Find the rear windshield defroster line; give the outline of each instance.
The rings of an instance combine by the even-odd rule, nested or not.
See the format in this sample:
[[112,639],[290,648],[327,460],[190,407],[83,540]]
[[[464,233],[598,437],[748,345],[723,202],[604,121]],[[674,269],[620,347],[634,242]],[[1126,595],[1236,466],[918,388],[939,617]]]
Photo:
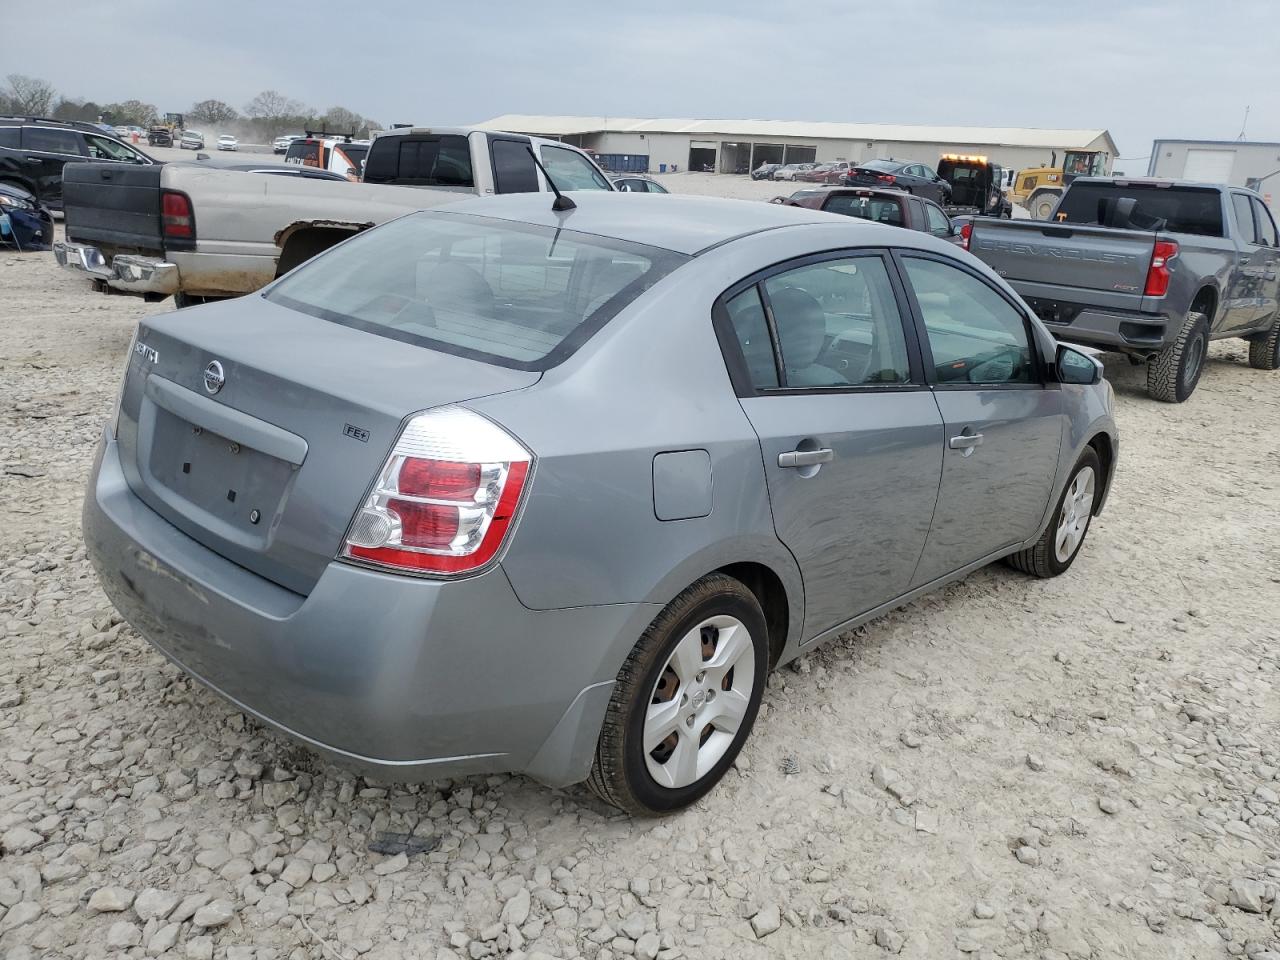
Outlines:
[[669,250],[570,230],[443,211],[424,211],[399,218],[327,251],[264,291],[266,300],[321,319],[391,339],[513,369],[543,371],[563,362],[624,308],[691,257]]

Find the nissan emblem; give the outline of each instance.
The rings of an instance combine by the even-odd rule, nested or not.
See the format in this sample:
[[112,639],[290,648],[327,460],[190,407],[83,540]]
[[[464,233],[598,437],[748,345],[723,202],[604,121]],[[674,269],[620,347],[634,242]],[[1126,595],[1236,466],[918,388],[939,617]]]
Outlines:
[[211,395],[219,392],[225,384],[225,376],[223,368],[219,361],[213,360],[205,367],[203,380],[206,391]]

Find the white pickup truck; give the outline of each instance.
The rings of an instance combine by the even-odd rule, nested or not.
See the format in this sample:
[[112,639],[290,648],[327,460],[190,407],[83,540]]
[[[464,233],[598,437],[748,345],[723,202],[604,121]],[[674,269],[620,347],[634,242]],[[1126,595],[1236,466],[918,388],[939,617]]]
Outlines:
[[344,177],[310,167],[240,159],[230,164],[208,159],[143,166],[68,164],[64,171],[65,239],[53,245],[59,264],[89,277],[97,289],[141,295],[152,301],[174,295],[178,306],[248,293],[353,234],[406,213],[475,195],[551,190],[530,154],[530,146],[561,191],[590,189],[613,190],[612,184],[585,152],[560,142],[473,128],[412,128],[393,129],[378,136],[369,149],[362,182],[350,183]]

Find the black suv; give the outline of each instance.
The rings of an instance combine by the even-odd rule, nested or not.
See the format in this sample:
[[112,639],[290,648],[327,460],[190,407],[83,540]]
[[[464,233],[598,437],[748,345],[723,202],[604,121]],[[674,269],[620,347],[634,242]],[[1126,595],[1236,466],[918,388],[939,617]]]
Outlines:
[[64,165],[70,161],[151,164],[157,161],[92,124],[30,117],[0,116],[0,182],[27,189],[55,211],[62,208],[62,173]]

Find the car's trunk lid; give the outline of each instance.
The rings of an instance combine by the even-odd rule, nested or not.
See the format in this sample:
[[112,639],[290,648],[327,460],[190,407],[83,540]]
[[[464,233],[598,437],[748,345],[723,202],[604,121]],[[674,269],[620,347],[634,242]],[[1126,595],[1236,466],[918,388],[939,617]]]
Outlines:
[[306,594],[340,550],[349,521],[388,454],[405,417],[422,409],[530,386],[540,375],[487,364],[338,325],[252,297],[168,314],[142,322],[131,360],[117,431],[126,476],[133,491],[154,510],[207,548],[289,589]]

